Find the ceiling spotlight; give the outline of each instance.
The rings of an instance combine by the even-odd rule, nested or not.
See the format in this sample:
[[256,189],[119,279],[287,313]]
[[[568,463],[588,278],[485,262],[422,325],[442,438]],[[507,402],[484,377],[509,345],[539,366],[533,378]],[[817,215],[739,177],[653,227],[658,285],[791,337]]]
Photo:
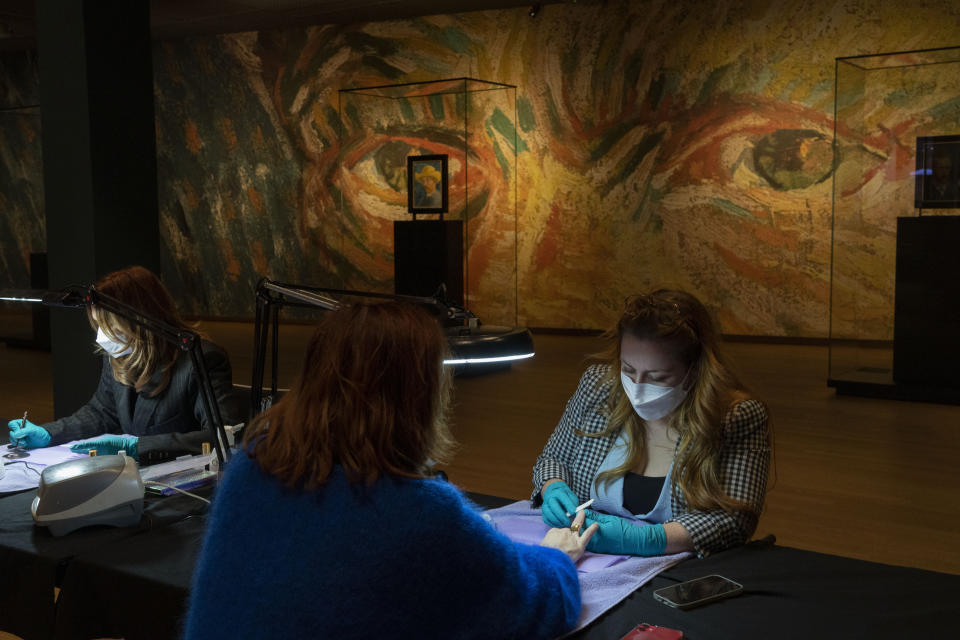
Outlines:
[[540,3],[536,3],[531,6],[531,7],[529,11],[529,15],[532,19],[533,18],[537,15],[541,8],[541,4]]

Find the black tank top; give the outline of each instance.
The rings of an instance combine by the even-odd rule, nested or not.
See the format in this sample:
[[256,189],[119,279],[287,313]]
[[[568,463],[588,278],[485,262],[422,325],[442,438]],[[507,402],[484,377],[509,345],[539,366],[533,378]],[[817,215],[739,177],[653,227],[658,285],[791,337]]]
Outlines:
[[627,472],[624,477],[623,490],[623,506],[631,513],[635,515],[645,514],[654,508],[657,502],[665,481],[665,477],[652,477],[644,476],[631,472]]

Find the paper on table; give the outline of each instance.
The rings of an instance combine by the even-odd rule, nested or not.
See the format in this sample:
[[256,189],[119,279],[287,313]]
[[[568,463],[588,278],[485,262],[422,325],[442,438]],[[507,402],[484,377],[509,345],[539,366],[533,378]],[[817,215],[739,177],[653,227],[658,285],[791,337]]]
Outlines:
[[80,440],[51,447],[26,450],[27,456],[22,458],[9,459],[2,456],[13,451],[5,445],[0,445],[0,459],[5,464],[6,473],[0,481],[0,493],[18,491],[38,487],[40,476],[44,467],[74,459],[85,458],[87,454],[72,452],[69,447]]
[[[687,553],[651,557],[619,556],[587,552],[577,565],[580,582],[582,607],[576,630],[584,627],[649,581],[657,574],[691,555]],[[550,528],[542,520],[541,510],[531,508],[530,500],[524,500],[496,509],[487,510],[484,515],[497,530],[516,542],[538,545]]]

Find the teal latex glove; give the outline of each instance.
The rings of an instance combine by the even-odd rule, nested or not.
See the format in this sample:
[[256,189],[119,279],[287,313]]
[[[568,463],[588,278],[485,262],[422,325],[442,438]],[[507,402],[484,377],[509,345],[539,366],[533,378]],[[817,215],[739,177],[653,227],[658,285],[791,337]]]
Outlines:
[[[9,436],[11,444],[28,449],[32,449],[45,447],[49,444],[51,437],[49,433],[41,427],[32,423],[28,420],[15,419],[8,422]],[[22,428],[20,424],[25,424]]]
[[115,455],[121,450],[125,450],[126,454],[136,459],[138,454],[138,437],[127,435],[119,435],[109,434],[89,440],[79,442],[71,445],[70,450],[79,453],[86,453],[91,449],[96,449],[99,455]]
[[552,483],[543,490],[542,520],[552,527],[569,527],[575,514],[575,510],[578,505],[578,498],[566,483],[562,481]]
[[648,556],[662,555],[666,548],[666,531],[662,524],[637,526],[628,519],[588,510],[584,525],[584,529],[595,522],[599,524],[599,529],[588,542],[587,549],[592,552],[608,554]]

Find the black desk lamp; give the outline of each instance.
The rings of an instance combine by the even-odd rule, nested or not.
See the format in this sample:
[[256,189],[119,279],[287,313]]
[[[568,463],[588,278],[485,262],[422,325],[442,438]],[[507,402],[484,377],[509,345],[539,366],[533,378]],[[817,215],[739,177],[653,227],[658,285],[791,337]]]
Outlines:
[[[276,398],[278,387],[277,375],[278,349],[278,317],[282,306],[311,307],[334,311],[341,303],[329,295],[399,300],[422,306],[432,313],[444,327],[453,357],[443,362],[463,371],[465,366],[492,366],[534,356],[532,336],[527,328],[482,326],[474,314],[462,306],[446,301],[443,286],[431,297],[396,294],[384,294],[277,282],[264,278],[258,284],[256,291],[256,310],[254,332],[253,372],[250,414],[251,419],[265,408],[263,401],[263,384],[268,336],[272,338],[272,376],[270,402]],[[271,321],[274,329],[270,335]]]
[[[213,441],[221,467],[231,458],[223,422],[202,353],[200,336],[195,332],[171,326],[116,299],[99,291],[92,285],[83,290],[68,289],[56,292],[44,292],[39,296],[42,304],[49,306],[79,308],[94,305],[145,328],[152,333],[173,344],[189,354],[194,368],[198,376],[204,413],[214,433]],[[36,301],[36,296],[31,296],[29,301]]]

